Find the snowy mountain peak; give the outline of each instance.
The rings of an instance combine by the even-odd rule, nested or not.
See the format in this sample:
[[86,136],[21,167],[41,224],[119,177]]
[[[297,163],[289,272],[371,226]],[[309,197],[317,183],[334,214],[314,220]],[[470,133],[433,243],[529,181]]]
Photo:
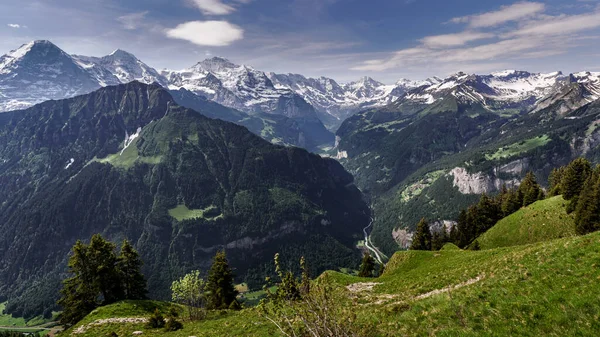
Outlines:
[[208,72],[221,72],[230,69],[239,68],[240,66],[233,63],[227,59],[222,57],[211,57],[213,58],[206,59],[196,64],[195,68],[200,68]]

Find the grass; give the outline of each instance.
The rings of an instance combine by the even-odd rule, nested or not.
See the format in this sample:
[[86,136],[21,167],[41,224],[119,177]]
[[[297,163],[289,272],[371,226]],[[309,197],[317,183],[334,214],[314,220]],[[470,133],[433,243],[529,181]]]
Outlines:
[[207,217],[205,213],[216,210],[216,206],[212,205],[204,209],[190,209],[185,205],[182,204],[172,209],[168,210],[169,215],[173,217],[179,221],[194,219],[201,219],[203,218],[214,219],[220,216],[212,217]]
[[[182,337],[195,336],[199,337],[226,336],[278,336],[273,326],[264,318],[260,315],[257,309],[246,309],[238,312],[226,310],[211,312],[205,320],[194,322],[183,321],[184,329],[173,332],[165,332],[161,329],[147,329],[144,323],[109,323],[98,325],[88,325],[100,319],[127,317],[148,317],[157,307],[162,313],[167,313],[172,304],[155,301],[125,301],[97,309],[76,325],[61,334],[61,336],[77,336],[102,337],[109,336],[110,332],[115,332],[119,336],[131,336],[134,331],[143,331],[143,336],[163,336]],[[73,334],[75,330],[82,325],[87,327],[84,334]]]
[[35,327],[42,325],[48,324],[49,320],[45,319],[42,317],[36,317],[26,322],[23,318],[15,318],[8,314],[3,314],[6,305],[6,301],[5,303],[0,303],[0,331],[11,331],[15,330],[21,332],[38,332],[43,335],[47,334],[48,331],[41,329]]
[[519,245],[551,240],[564,237],[571,237],[576,235],[574,219],[573,214],[566,214],[565,210],[567,203],[561,196],[557,196],[545,200],[539,201],[514,213],[498,222],[495,226],[478,238],[478,241],[481,249],[486,249]]
[[121,154],[121,152],[109,155],[104,158],[93,160],[102,163],[107,163],[119,168],[128,169],[134,166],[137,162],[141,163],[154,164],[154,165],[159,164],[162,160],[162,156],[154,156],[148,157],[139,155],[137,147],[137,142],[139,138],[136,138]]
[[547,135],[542,135],[537,137],[525,140],[524,141],[506,146],[499,149],[493,154],[486,154],[486,160],[496,160],[505,158],[509,158],[520,154],[525,153],[534,149],[545,145],[551,141],[551,138]]

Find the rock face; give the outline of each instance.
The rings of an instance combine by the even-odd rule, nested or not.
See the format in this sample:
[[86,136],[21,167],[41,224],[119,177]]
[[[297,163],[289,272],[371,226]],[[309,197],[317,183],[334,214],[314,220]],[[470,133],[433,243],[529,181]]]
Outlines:
[[[504,183],[509,188],[519,185],[519,179],[505,180],[492,176],[486,174],[482,172],[472,173],[468,173],[467,168],[457,167],[448,173],[453,177],[453,186],[458,188],[459,191],[463,194],[489,194],[498,191]],[[507,164],[507,170],[501,172],[506,172],[510,169],[515,172],[519,168],[518,164]]]

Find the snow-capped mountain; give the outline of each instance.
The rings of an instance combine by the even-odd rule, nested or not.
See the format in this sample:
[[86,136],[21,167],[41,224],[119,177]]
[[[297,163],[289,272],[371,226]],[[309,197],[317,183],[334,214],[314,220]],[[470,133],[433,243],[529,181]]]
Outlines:
[[408,90],[425,84],[425,82],[402,80],[394,85],[386,85],[369,77],[364,77],[356,81],[343,84],[339,84],[334,80],[326,77],[308,78],[298,74],[283,74],[267,73],[270,78],[277,88],[292,90],[301,96],[320,112],[328,114],[339,123],[352,114],[363,109],[383,106],[393,102]]
[[[132,54],[118,48],[110,54],[100,58],[76,55],[72,55],[83,67],[88,69],[97,68],[101,71],[106,71],[117,78],[120,83],[128,83],[135,80],[140,82],[149,84],[155,82],[163,86],[167,86],[166,78],[161,75],[153,68],[147,65]],[[99,75],[98,78],[103,78],[103,75]]]
[[486,75],[467,74],[460,72],[441,80],[437,79],[430,84],[409,91],[396,103],[397,105],[406,104],[413,105],[418,104],[431,105],[448,97],[453,97],[459,102],[470,104],[477,103],[490,110],[502,110],[518,112],[530,111],[550,94],[556,91],[560,84],[568,77],[559,72],[543,74],[511,70],[507,70]]
[[81,65],[72,57],[50,42],[39,40],[25,44],[0,58],[0,111],[6,111],[24,108],[45,100],[65,98],[93,91],[101,86],[95,76]]
[[183,88],[208,98],[226,106],[249,112],[279,114],[292,118],[317,118],[315,109],[300,96],[289,89],[275,86],[269,77],[263,72],[248,66],[235,64],[226,59],[217,57],[204,60],[187,69],[179,71],[163,70],[162,75],[166,77],[171,90]]

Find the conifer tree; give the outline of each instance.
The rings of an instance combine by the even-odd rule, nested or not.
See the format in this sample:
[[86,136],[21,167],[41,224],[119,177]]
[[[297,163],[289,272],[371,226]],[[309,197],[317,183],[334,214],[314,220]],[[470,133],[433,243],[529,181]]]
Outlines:
[[578,199],[577,203],[575,217],[576,230],[578,234],[583,235],[600,229],[600,182],[599,175],[595,169],[594,173],[590,175],[586,181],[581,193],[577,198],[573,198],[573,200]]
[[514,189],[507,194],[502,202],[501,208],[503,216],[505,217],[519,210],[523,203],[522,198],[523,200],[520,190]]
[[410,249],[413,250],[431,250],[432,235],[429,228],[429,225],[424,218],[418,223],[416,233],[414,234],[412,243]]
[[590,175],[592,170],[590,162],[584,158],[577,158],[565,167],[561,182],[561,188],[563,196],[566,200],[570,200],[579,195],[581,192],[584,183]]
[[122,245],[120,254],[118,258],[117,267],[120,274],[120,278],[125,299],[136,300],[146,299],[147,287],[146,281],[141,271],[142,262],[137,251],[133,247],[128,240],[124,240]]
[[549,196],[556,196],[562,194],[562,179],[564,175],[565,167],[561,167],[559,168],[554,168],[551,172],[548,179],[549,187]]
[[98,306],[112,303],[124,299],[124,295],[117,265],[118,260],[115,251],[115,245],[97,234],[91,237],[89,246],[79,241],[72,248],[73,253],[69,259],[68,267],[73,276],[63,281],[62,298],[57,302],[63,309],[60,319],[61,325],[68,326],[76,323]]
[[225,309],[229,308],[233,301],[236,301],[237,291],[234,287],[234,278],[233,273],[230,267],[224,251],[218,251],[215,256],[207,278],[206,290],[208,291],[207,306],[210,309]]
[[361,277],[373,277],[373,273],[375,269],[375,261],[373,257],[367,252],[363,256],[362,262],[360,267],[359,270],[358,276]]
[[527,206],[533,203],[538,200],[539,200],[540,196],[543,196],[543,193],[540,193],[541,188],[537,182],[534,174],[530,170],[527,174],[518,189],[523,197],[523,201],[522,206]]

